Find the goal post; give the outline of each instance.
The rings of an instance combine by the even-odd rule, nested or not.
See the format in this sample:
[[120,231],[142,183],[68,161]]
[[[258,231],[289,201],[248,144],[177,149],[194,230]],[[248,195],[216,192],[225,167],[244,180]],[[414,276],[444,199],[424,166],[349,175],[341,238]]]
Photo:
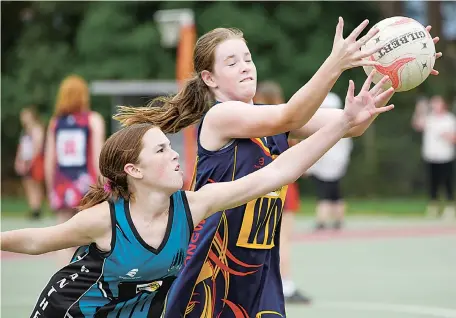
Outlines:
[[[154,18],[160,31],[161,37],[161,46],[168,48],[177,48],[176,71],[176,82],[180,88],[184,81],[192,76],[193,66],[193,52],[196,41],[196,29],[194,17],[194,12],[190,9],[171,9],[169,10],[160,10],[155,13]],[[184,167],[184,189],[191,189],[193,173],[195,169],[195,163],[197,152],[197,130],[195,126],[190,126],[182,131],[183,139],[183,153],[185,160],[183,161]]]

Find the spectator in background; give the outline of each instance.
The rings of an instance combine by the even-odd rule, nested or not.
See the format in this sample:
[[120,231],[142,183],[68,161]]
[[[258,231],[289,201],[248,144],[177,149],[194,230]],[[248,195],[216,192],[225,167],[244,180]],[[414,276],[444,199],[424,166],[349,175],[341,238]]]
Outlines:
[[[352,142],[351,138],[343,138],[338,142],[310,168],[307,172],[311,177],[315,185],[317,194],[316,221],[316,230],[321,230],[326,228],[331,220],[333,229],[340,229],[344,219],[346,206],[342,196],[340,181],[345,174],[350,160],[350,156],[352,148]],[[331,108],[340,109],[343,105],[341,99],[334,93],[330,92],[322,104],[320,108]]]
[[15,159],[15,171],[22,179],[23,186],[29,207],[31,209],[30,216],[33,219],[39,219],[41,215],[41,209],[43,198],[43,192],[42,183],[44,178],[43,165],[43,152],[45,129],[34,107],[32,106],[23,109],[20,113],[20,118],[22,130]]
[[[302,294],[297,288],[291,276],[291,243],[293,231],[293,225],[295,221],[295,215],[300,209],[300,199],[298,183],[296,182],[289,185],[284,205],[281,224],[280,245],[280,268],[282,279],[284,296],[287,303],[310,303],[310,298]],[[272,81],[266,81],[258,84],[254,101],[256,104],[275,105],[285,103],[283,93],[280,85]],[[300,140],[290,139],[288,140],[290,147],[298,143]]]
[[[89,97],[89,89],[86,81],[77,76],[69,76],[61,83],[57,97],[54,115],[51,119],[47,132],[45,154],[45,178],[51,209],[56,212],[58,222],[62,223],[68,220],[76,213],[76,209],[84,195],[88,192],[90,186],[96,183],[96,179],[99,174],[98,160],[105,137],[105,124],[101,115],[90,110]],[[73,251],[66,250],[61,253],[61,263],[66,264],[70,261]]]
[[429,100],[421,99],[417,102],[412,120],[412,125],[415,130],[423,133],[422,146],[422,156],[428,171],[428,179],[430,202],[427,208],[427,215],[434,217],[439,216],[439,211],[437,202],[439,190],[444,187],[446,194],[447,203],[443,211],[443,216],[454,218],[455,214],[454,201],[453,170],[453,164],[455,157],[456,129],[456,116],[448,110],[448,106],[445,100],[442,96],[436,95]]

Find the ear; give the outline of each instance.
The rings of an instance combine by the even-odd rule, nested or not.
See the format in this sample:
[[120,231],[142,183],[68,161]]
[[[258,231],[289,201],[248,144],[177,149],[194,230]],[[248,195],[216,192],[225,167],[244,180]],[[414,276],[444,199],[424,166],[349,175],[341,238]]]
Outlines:
[[124,171],[130,176],[136,179],[142,179],[143,177],[143,175],[140,169],[135,166],[134,164],[129,163],[124,166]]
[[201,72],[201,77],[205,84],[209,87],[213,88],[217,88],[217,84],[210,71],[205,70]]

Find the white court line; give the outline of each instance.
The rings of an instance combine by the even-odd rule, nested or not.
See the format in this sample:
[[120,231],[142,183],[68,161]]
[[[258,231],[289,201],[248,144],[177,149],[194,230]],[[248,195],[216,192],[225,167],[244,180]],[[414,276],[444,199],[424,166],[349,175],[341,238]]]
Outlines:
[[382,303],[360,302],[343,302],[321,301],[312,302],[312,307],[345,309],[359,311],[393,312],[396,313],[412,314],[419,315],[443,318],[456,318],[456,309],[443,308],[439,307],[424,306],[408,305],[394,304]]

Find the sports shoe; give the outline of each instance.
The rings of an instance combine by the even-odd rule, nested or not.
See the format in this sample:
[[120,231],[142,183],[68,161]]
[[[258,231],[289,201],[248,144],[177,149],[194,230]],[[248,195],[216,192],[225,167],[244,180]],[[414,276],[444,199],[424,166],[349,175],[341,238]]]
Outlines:
[[311,303],[311,299],[308,297],[304,295],[298,290],[296,290],[293,294],[287,297],[285,297],[285,301],[286,303],[295,304],[309,304]]

